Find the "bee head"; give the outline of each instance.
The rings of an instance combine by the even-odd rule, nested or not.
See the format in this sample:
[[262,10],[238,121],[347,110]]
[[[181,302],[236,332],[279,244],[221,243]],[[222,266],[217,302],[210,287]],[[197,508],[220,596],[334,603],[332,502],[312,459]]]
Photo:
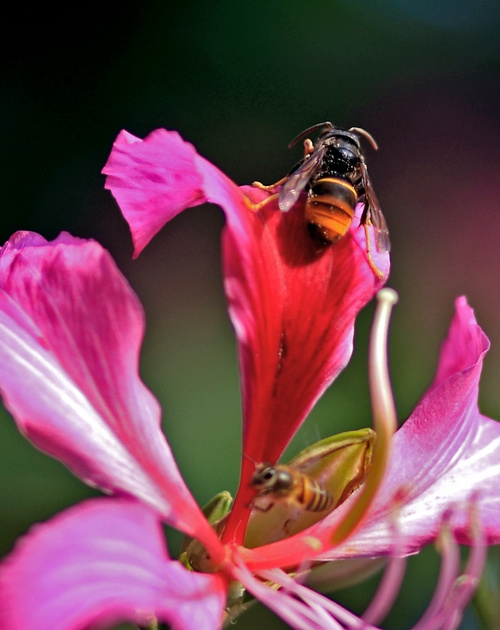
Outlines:
[[250,484],[251,486],[256,488],[263,487],[272,487],[277,479],[277,471],[275,467],[267,463],[262,463],[257,465],[256,469],[252,477]]

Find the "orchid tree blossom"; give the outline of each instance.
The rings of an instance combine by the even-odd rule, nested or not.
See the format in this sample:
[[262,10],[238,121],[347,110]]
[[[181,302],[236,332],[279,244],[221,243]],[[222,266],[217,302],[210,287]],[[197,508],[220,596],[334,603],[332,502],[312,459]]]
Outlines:
[[[265,191],[237,187],[176,134],[160,131],[143,141],[122,133],[106,167],[108,182],[132,227],[137,253],[173,214],[204,201],[218,202],[226,212],[227,226],[223,236],[225,289],[238,340],[244,392],[244,461],[239,493],[228,514],[199,508],[182,478],[160,425],[160,406],[139,378],[138,361],[145,321],[139,302],[107,253],[97,243],[62,235],[50,243],[34,233],[16,233],[0,251],[0,389],[5,404],[26,437],[42,450],[61,461],[86,482],[103,489],[110,497],[84,502],[29,531],[0,566],[0,622],[13,630],[56,627],[68,630],[127,619],[143,625],[165,622],[176,628],[217,628],[233,619],[255,597],[295,628],[375,628],[393,601],[401,581],[403,557],[438,539],[443,550],[443,566],[436,593],[417,628],[455,627],[481,573],[486,544],[500,542],[500,424],[479,414],[477,399],[482,362],[489,344],[464,298],[459,300],[433,385],[398,432],[386,364],[387,326],[393,293],[381,293],[370,349],[370,382],[376,438],[367,472],[337,506],[291,536],[284,526],[281,536],[269,538],[266,530],[248,546],[245,541],[260,513],[247,499],[252,497],[249,460],[276,462],[313,403],[349,359],[355,314],[383,283],[367,260],[365,231],[355,227],[333,247],[316,252],[304,234],[301,206],[284,215],[271,202],[255,213],[250,202],[262,200]],[[313,589],[319,569],[326,569],[328,584],[355,561],[362,574],[374,559],[388,560],[388,568],[376,597],[362,620]],[[182,563],[168,556],[161,527],[165,522],[186,534]],[[469,561],[461,577],[456,542],[472,545]],[[388,259],[372,250],[375,266],[387,274]],[[312,382],[303,382],[305,365]]]
[[[262,601],[295,628],[361,627],[362,621],[335,603],[292,578],[283,570],[326,560],[338,567],[343,559],[388,558],[416,551],[449,530],[453,549],[453,535],[473,545],[473,559],[460,585],[473,583],[479,575],[484,542],[500,542],[499,493],[500,425],[480,414],[476,406],[479,377],[488,342],[464,299],[459,300],[448,338],[443,348],[435,382],[415,411],[390,442],[388,467],[391,474],[380,477],[375,498],[342,542],[333,541],[338,527],[356,507],[370,478],[329,515],[296,535],[252,548],[220,540],[218,533],[196,504],[179,473],[159,423],[159,407],[138,376],[138,352],[144,329],[143,315],[138,301],[106,252],[95,242],[76,239],[64,233],[51,243],[32,233],[18,233],[0,250],[0,385],[4,401],[24,435],[42,450],[62,461],[86,482],[98,486],[114,496],[84,502],[29,532],[0,566],[0,618],[3,627],[22,630],[33,627],[70,629],[128,619],[144,625],[157,619],[178,628],[218,628],[235,600],[246,592]],[[160,523],[167,522],[199,541],[205,551],[206,570],[191,571],[167,555]],[[441,591],[445,594],[430,607],[430,621],[457,614],[464,606],[455,588],[458,573],[448,551]],[[375,378],[384,366],[380,351],[385,345],[387,316],[375,328],[372,356],[375,398],[375,423],[385,404],[387,382]],[[385,610],[400,582],[392,578],[390,593],[374,603]],[[232,509],[237,520],[245,510]]]
[[[117,138],[103,172],[107,175],[106,187],[110,189],[130,226],[137,256],[164,224],[186,208],[206,202],[217,204],[225,211],[226,225],[222,236],[224,285],[231,319],[237,336],[243,400],[243,453],[241,482],[236,504],[243,509],[251,499],[248,483],[254,470],[254,462],[276,462],[315,402],[347,363],[351,355],[355,317],[386,280],[389,270],[389,255],[377,253],[374,243],[369,247],[380,274],[375,274],[368,257],[365,231],[359,224],[363,206],[357,207],[357,217],[348,234],[332,247],[317,247],[307,231],[304,216],[304,197],[287,213],[280,212],[276,200],[254,212],[248,205],[261,203],[270,193],[249,186],[239,187],[217,168],[201,156],[175,132],[158,129],[142,140],[123,130]],[[226,539],[242,542],[243,530],[231,516],[225,531]]]

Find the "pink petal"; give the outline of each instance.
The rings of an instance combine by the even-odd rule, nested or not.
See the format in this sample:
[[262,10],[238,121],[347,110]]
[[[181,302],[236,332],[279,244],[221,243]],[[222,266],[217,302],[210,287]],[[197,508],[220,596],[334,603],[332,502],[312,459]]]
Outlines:
[[456,373],[474,366],[481,359],[479,370],[482,366],[482,356],[490,347],[489,341],[484,333],[477,325],[473,310],[467,303],[466,299],[463,295],[456,300],[456,313],[452,320],[448,336],[442,344],[439,363],[433,385],[437,385]]
[[387,545],[384,534],[385,527],[377,522],[384,512],[398,501],[402,506],[398,521],[409,550],[416,550],[436,538],[444,512],[451,511],[451,522],[460,542],[470,542],[471,504],[477,505],[486,537],[490,543],[500,543],[500,423],[481,415],[478,409],[478,387],[484,357],[489,348],[489,341],[476,322],[473,311],[461,297],[456,303],[456,310],[447,339],[442,348],[436,380],[405,424],[395,435],[391,462],[384,485],[371,518],[373,525],[367,524],[368,535],[376,540],[375,547]]
[[[224,234],[225,287],[231,315],[239,341],[240,363],[243,375],[244,438],[244,452],[256,461],[276,461],[313,405],[346,364],[351,356],[355,316],[381,286],[367,262],[364,245],[364,231],[353,226],[350,233],[337,243],[318,252],[305,227],[302,201],[287,213],[278,212],[276,204],[271,203],[256,215],[247,213],[245,235],[252,237],[248,245],[240,236],[240,232],[228,228]],[[258,197],[262,195],[249,188],[248,195]]]
[[[112,190],[135,235],[148,222],[152,233],[179,211],[176,177],[184,178],[185,169],[191,167],[201,180],[194,178],[191,199],[203,199],[220,205],[226,213],[227,224],[223,237],[223,256],[225,287],[231,317],[238,337],[243,386],[244,433],[244,454],[256,461],[276,461],[315,402],[349,360],[351,354],[354,319],[359,311],[382,285],[389,270],[388,254],[374,255],[375,262],[384,275],[384,280],[378,280],[367,260],[364,230],[354,221],[349,233],[334,246],[319,249],[308,234],[304,218],[303,199],[288,213],[280,212],[276,203],[270,203],[259,212],[251,211],[244,198],[257,202],[266,197],[267,193],[250,187],[239,188],[214,166],[196,154],[192,162],[167,160],[165,156],[178,150],[179,136],[173,132],[158,131],[142,140],[119,137],[104,172],[114,176],[105,184]],[[244,459],[241,486],[245,495],[254,464]],[[237,498],[231,521],[249,497]],[[184,151],[192,158],[192,146],[188,144]],[[140,200],[145,200],[141,215]]]
[[152,512],[136,502],[107,499],[98,499],[86,502],[61,514],[45,524],[36,526],[17,545],[0,567],[0,627],[15,630],[53,628],[69,630],[102,624],[109,625],[125,620],[146,625],[153,616],[180,629],[202,628],[208,630],[218,628],[225,603],[225,585],[218,576],[201,574],[186,570],[179,563],[168,559],[160,523]]
[[195,150],[191,145],[183,141],[177,133],[160,129],[153,132],[143,141],[124,131],[119,134],[113,146],[113,150],[102,172],[107,174],[106,187],[111,190],[131,228],[135,247],[136,257],[167,221],[186,208],[201,204],[206,200],[201,189],[201,178],[194,168]]
[[22,431],[38,447],[61,460],[83,479],[104,489],[132,494],[151,505],[172,523],[189,533],[213,540],[214,536],[183,481],[160,427],[160,410],[157,402],[138,376],[138,358],[144,330],[144,316],[137,299],[108,254],[95,242],[76,239],[65,233],[51,243],[33,233],[18,233],[0,250],[0,386],[4,401]]

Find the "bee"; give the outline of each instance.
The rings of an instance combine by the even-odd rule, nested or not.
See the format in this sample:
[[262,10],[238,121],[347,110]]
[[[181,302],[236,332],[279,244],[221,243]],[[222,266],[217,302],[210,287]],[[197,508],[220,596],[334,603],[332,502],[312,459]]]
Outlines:
[[[256,490],[256,495],[249,506],[266,513],[277,502],[283,503],[297,507],[310,512],[322,512],[333,507],[334,503],[333,497],[318,481],[288,465],[273,465],[262,463],[257,466],[250,483],[251,487]],[[262,496],[270,499],[264,507],[260,507],[259,500]]]
[[[308,192],[305,207],[305,219],[312,237],[319,246],[326,246],[336,242],[344,236],[351,226],[357,203],[364,203],[364,209],[360,221],[366,232],[367,251],[371,266],[381,275],[371,260],[369,248],[370,241],[367,227],[372,226],[375,231],[375,241],[378,252],[387,252],[391,249],[387,225],[368,173],[360,139],[365,139],[376,151],[378,147],[372,136],[363,129],[354,126],[347,130],[335,126],[328,121],[308,128],[291,141],[287,148],[291,148],[311,132],[322,129],[315,144],[308,137],[304,142],[304,155],[302,160],[291,170],[289,174],[269,187],[255,181],[253,186],[266,190],[272,191],[281,185],[278,195],[279,209],[287,213],[297,201],[302,192]],[[255,204],[254,209],[259,209],[275,196],[273,195],[259,204]]]

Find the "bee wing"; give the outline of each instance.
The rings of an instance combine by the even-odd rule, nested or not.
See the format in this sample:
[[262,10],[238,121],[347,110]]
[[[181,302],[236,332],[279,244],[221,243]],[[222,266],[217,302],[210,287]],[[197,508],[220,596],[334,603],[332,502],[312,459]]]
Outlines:
[[368,174],[366,165],[363,161],[361,164],[361,170],[363,185],[365,189],[365,209],[361,220],[363,224],[371,225],[375,229],[377,250],[381,253],[390,252],[390,240],[388,227],[379,202],[374,190],[371,180]]
[[297,170],[291,173],[286,180],[279,194],[279,207],[282,212],[288,212],[296,202],[300,194],[307,185],[320,165],[324,157],[326,151],[326,147],[324,144],[309,157],[307,157]]

